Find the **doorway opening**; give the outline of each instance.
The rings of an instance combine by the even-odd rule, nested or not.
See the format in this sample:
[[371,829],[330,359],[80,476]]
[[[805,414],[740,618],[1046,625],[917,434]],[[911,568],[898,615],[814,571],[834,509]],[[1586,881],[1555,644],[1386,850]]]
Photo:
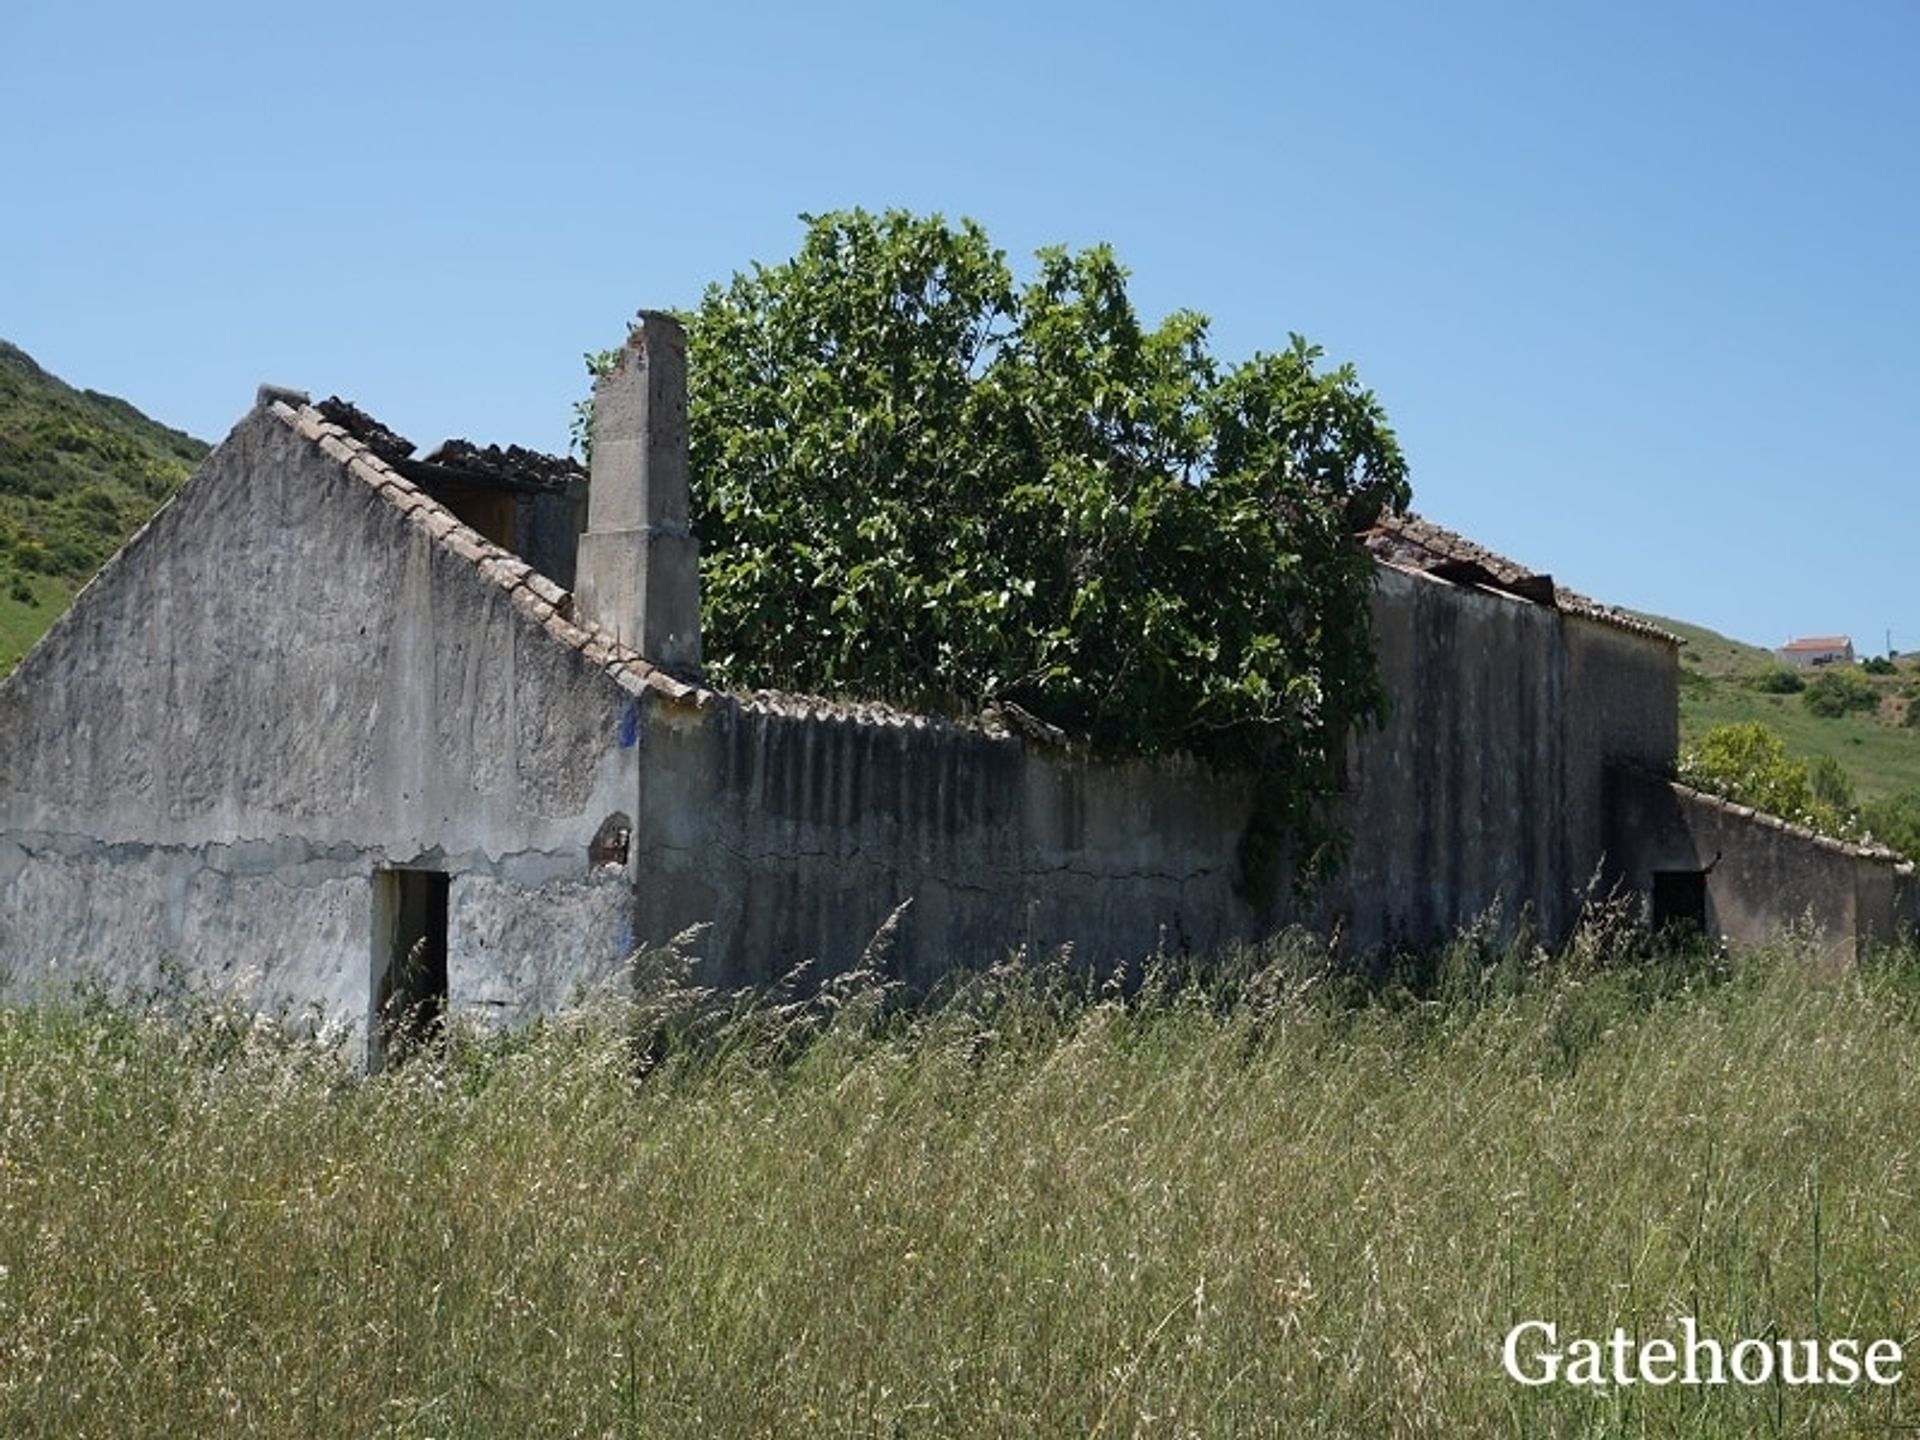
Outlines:
[[1655,933],[1675,929],[1685,929],[1704,935],[1707,927],[1707,872],[1703,870],[1655,871],[1652,876],[1651,925]]
[[376,1069],[432,1040],[442,1031],[448,1001],[448,904],[450,877],[443,872],[415,869],[394,869],[378,872],[374,878],[373,977],[368,1044],[368,1069]]

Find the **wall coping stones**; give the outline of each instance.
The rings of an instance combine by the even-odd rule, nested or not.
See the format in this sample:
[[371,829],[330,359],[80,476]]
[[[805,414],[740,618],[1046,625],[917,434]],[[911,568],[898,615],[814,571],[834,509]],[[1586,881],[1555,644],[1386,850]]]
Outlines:
[[562,615],[569,593],[534,571],[521,557],[481,536],[436,500],[402,477],[367,445],[321,415],[310,403],[296,406],[277,396],[267,407],[267,412],[319,449],[427,538],[430,544],[468,565],[482,580],[505,593],[523,615],[635,695],[650,692],[677,703],[712,704],[716,694],[667,676],[596,626],[585,628]]
[[1807,842],[1826,851],[1859,859],[1891,864],[1897,873],[1912,874],[1915,870],[1914,863],[1902,854],[1879,844],[1859,844],[1838,839],[1772,814],[1693,787],[1671,777],[1659,777],[1676,792],[1691,802],[1724,813],[1735,819],[1751,823]]

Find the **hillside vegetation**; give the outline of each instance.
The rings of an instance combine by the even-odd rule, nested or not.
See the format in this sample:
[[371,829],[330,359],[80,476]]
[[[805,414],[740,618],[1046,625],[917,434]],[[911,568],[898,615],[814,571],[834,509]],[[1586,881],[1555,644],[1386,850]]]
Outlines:
[[1795,669],[1781,664],[1771,652],[1684,622],[1646,616],[1681,637],[1679,776],[1686,781],[1846,841],[1884,845],[1920,862],[1920,659],[1872,657],[1858,664]]
[[[1920,719],[1920,658],[1902,657],[1887,674],[1872,674],[1857,666],[1845,669],[1872,697],[1847,713],[1823,716],[1808,704],[1805,691],[1768,688],[1788,684],[1772,652],[1684,622],[1648,615],[1646,619],[1679,635],[1685,642],[1681,650],[1680,716],[1682,744],[1696,743],[1707,730],[1720,725],[1762,722],[1781,737],[1790,753],[1811,763],[1825,756],[1839,766],[1861,801],[1883,798],[1908,790],[1920,790],[1920,726],[1910,722]],[[1799,672],[1802,682],[1814,682],[1830,670]]]
[[1556,959],[1461,941],[1428,989],[1341,996],[1301,941],[1206,987],[1154,986],[1127,1000],[1003,966],[929,1013],[901,1016],[854,990],[828,1016],[765,1008],[702,1029],[689,1012],[608,1010],[508,1040],[467,1040],[362,1082],[334,1058],[235,1015],[167,1026],[92,1009],[0,1014],[0,1433],[18,1435],[750,1436],[1888,1434],[1920,1421],[1914,1386],[1521,1388],[1501,1372],[1502,1337],[1522,1319],[1552,1321],[1564,1336],[1673,1336],[1683,1315],[1712,1337],[1912,1339],[1920,1330],[1919,956],[1895,955],[1825,983],[1801,954],[1664,957],[1618,948],[1601,925]]
[[0,340],[0,675],[7,671],[65,607],[74,592],[177,488],[209,449],[203,442],[147,418],[122,399],[72,387],[41,369],[24,351]]

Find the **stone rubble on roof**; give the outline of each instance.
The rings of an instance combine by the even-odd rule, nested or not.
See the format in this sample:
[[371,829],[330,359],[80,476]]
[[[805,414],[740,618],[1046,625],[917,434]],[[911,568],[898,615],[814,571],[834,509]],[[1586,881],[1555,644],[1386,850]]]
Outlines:
[[313,407],[325,420],[338,425],[405,477],[430,483],[441,480],[476,481],[518,489],[561,490],[586,478],[586,470],[573,459],[532,451],[517,445],[482,447],[462,438],[449,439],[424,457],[417,456],[417,446],[350,402],[333,395]]

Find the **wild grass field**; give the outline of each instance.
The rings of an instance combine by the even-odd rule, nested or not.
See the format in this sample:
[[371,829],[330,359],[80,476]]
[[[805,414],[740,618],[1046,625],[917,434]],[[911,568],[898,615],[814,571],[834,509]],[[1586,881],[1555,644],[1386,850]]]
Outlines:
[[873,989],[804,1010],[765,1006],[706,1023],[690,1001],[609,1004],[505,1040],[464,1036],[367,1080],[326,1049],[215,1011],[167,1021],[87,1006],[0,1013],[0,1432],[10,1436],[1883,1435],[1920,1421],[1914,1386],[1523,1388],[1502,1373],[1499,1345],[1518,1320],[1551,1320],[1570,1336],[1671,1336],[1684,1315],[1712,1336],[1920,1340],[1920,955],[1892,953],[1841,977],[1817,975],[1796,951],[1663,957],[1590,930],[1556,958],[1466,938],[1415,984],[1360,988],[1331,979],[1299,940],[1192,982],[1162,974],[1125,996],[1010,964],[964,984],[931,1011],[896,1011]]

